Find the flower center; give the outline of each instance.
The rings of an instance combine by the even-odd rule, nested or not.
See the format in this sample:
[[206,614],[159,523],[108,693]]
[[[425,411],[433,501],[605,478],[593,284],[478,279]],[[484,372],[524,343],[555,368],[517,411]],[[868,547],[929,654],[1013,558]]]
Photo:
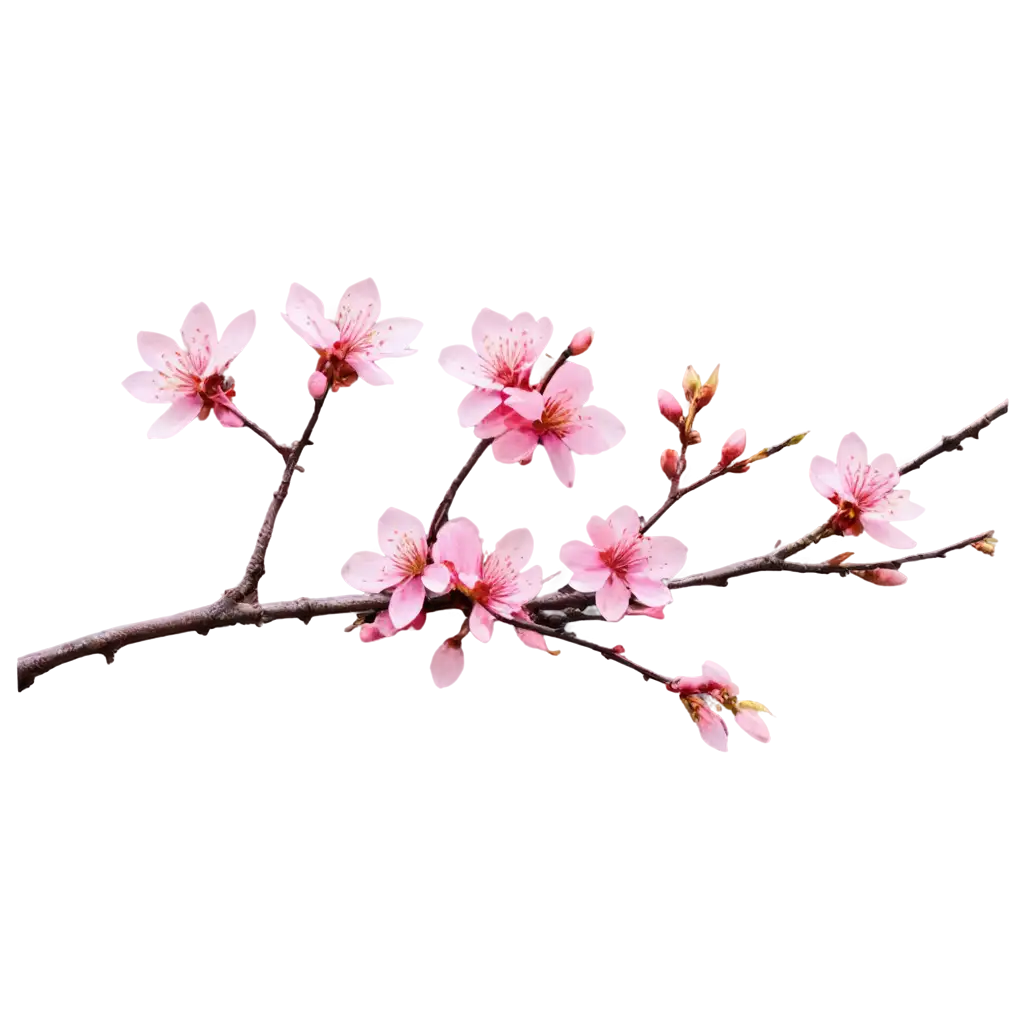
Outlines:
[[564,391],[546,399],[540,420],[534,422],[533,426],[537,433],[551,433],[560,438],[574,431],[580,422],[580,417],[575,405]]
[[502,387],[527,387],[529,377],[528,348],[524,340],[500,337],[495,341],[486,338],[484,345],[485,354],[480,358],[487,373],[495,383]]
[[312,355],[312,368],[327,377],[332,387],[339,388],[346,387],[358,378],[358,374],[347,359],[353,354],[367,355],[381,344],[380,331],[372,308],[354,309],[350,306],[344,306],[333,323],[338,330],[338,340],[326,348],[314,348]]
[[612,547],[599,552],[599,557],[609,570],[621,578],[632,572],[642,571],[647,568],[649,560],[647,555],[645,538],[636,535],[623,537]]
[[413,537],[406,533],[401,535],[395,543],[395,547],[390,556],[396,570],[407,577],[419,577],[426,566],[426,556],[425,552]]

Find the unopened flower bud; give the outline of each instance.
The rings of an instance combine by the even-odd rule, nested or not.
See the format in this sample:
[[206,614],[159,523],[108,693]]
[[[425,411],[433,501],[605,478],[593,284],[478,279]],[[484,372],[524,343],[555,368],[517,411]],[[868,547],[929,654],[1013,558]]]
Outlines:
[[900,586],[907,582],[907,578],[903,573],[891,569],[880,568],[871,570],[853,571],[853,575],[873,584],[881,586]]
[[720,466],[724,467],[730,464],[741,455],[745,449],[746,441],[746,436],[745,429],[741,428],[730,435],[723,446],[721,454]]
[[613,653],[620,655],[622,655],[625,653],[625,649],[623,645],[617,645],[612,648]]
[[691,366],[683,375],[683,393],[692,403],[694,413],[698,413],[709,407],[718,390],[718,370],[710,380],[701,380]]
[[327,387],[327,378],[321,371],[314,371],[308,381],[308,389],[311,396],[315,399],[320,399],[325,394]]
[[995,550],[995,546],[998,542],[994,536],[990,536],[972,544],[972,547],[980,552],[994,557]]
[[675,478],[678,470],[678,454],[676,450],[672,449],[666,449],[661,456],[660,462],[661,468],[666,477],[671,480]]
[[682,419],[683,415],[683,411],[682,407],[676,398],[670,393],[664,390],[659,390],[658,395],[659,409],[662,415],[671,422],[678,425]]
[[591,345],[593,340],[593,331],[589,328],[585,328],[574,335],[568,347],[571,355],[576,356],[581,355],[587,351]]

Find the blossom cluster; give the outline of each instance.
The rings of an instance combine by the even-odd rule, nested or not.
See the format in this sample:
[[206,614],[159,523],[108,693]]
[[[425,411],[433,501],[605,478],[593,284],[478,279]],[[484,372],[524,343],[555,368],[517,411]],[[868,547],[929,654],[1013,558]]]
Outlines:
[[[437,608],[460,610],[463,624],[434,652],[429,669],[438,688],[452,685],[464,670],[463,642],[468,636],[487,644],[497,620],[511,625],[525,646],[550,653],[546,639],[576,640],[569,631],[544,626],[532,609],[546,581],[539,565],[529,567],[535,543],[528,528],[513,529],[487,551],[477,527],[468,517],[449,519],[444,504],[427,530],[417,516],[389,507],[378,521],[378,550],[352,553],[340,570],[345,581],[359,592],[388,596],[387,609],[360,617],[360,638],[369,643],[424,627],[433,596]],[[571,488],[576,476],[575,456],[601,454],[621,442],[626,428],[610,411],[588,404],[593,388],[592,373],[575,359],[588,351],[594,336],[589,329],[577,332],[546,373],[537,376],[538,362],[553,335],[552,321],[523,313],[511,318],[483,308],[471,327],[472,347],[456,344],[439,352],[440,367],[472,388],[457,405],[457,421],[490,447],[499,463],[529,465],[538,446],[543,448],[559,482]],[[209,307],[199,303],[187,313],[177,342],[162,334],[140,332],[137,347],[148,369],[128,376],[123,386],[139,400],[170,405],[148,431],[151,438],[169,438],[194,419],[205,420],[211,411],[224,427],[254,426],[237,406],[235,381],[227,372],[254,334],[256,316],[251,310],[233,319],[219,336]],[[589,595],[600,619],[616,624],[628,614],[661,618],[672,599],[671,582],[685,565],[688,547],[670,535],[649,536],[647,522],[628,504],[603,517],[594,515],[585,525],[589,541],[569,539],[560,548],[560,560],[570,575],[564,591]],[[360,380],[373,386],[394,383],[378,362],[409,355],[423,324],[405,316],[380,320],[380,295],[369,278],[345,289],[333,318],[327,318],[321,299],[298,283],[291,286],[282,318],[317,354],[306,388],[317,403]],[[911,519],[923,512],[899,486],[900,474],[893,457],[884,454],[869,462],[865,443],[853,432],[842,438],[835,463],[816,455],[810,465],[811,485],[835,507],[828,522],[832,532],[849,537],[865,532],[882,543],[901,550],[915,543],[891,523]],[[738,689],[722,666],[708,660],[699,677],[667,677],[666,690],[678,695],[703,738],[713,748],[725,750],[728,731],[721,713],[727,709],[741,728],[762,743],[769,739],[761,704],[738,699]],[[681,495],[679,484],[689,449],[702,442],[693,422],[719,390],[719,367],[703,382],[691,365],[682,380],[685,405],[664,389],[658,392],[658,409],[678,433],[679,447],[664,450],[659,465],[670,481],[669,497],[656,519]],[[718,463],[707,477],[742,472],[772,452],[765,449],[743,460],[747,433],[739,428],[724,441]],[[884,586],[902,585],[907,578],[895,569],[854,570],[865,581]],[[624,662],[622,645],[597,650]],[[851,554],[847,552],[830,562],[838,567]]]

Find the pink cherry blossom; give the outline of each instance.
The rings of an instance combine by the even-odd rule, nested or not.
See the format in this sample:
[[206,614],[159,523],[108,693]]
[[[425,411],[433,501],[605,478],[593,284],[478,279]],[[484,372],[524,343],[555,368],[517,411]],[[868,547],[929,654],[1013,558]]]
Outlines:
[[339,303],[335,320],[326,319],[322,300],[299,284],[293,284],[287,298],[284,319],[319,355],[316,371],[307,384],[313,397],[321,397],[329,386],[333,391],[352,385],[358,377],[373,386],[393,383],[392,378],[376,364],[379,359],[410,356],[416,352],[408,347],[423,326],[418,320],[401,317],[378,320],[380,305],[379,292],[373,280],[368,278],[348,288]]
[[[540,566],[522,570],[532,553],[534,541],[528,529],[513,530],[498,541],[493,552],[485,556],[478,530],[467,518],[449,520],[440,530],[433,549],[434,560],[447,565],[456,576],[455,586],[472,598],[474,603],[469,618],[469,626],[474,637],[485,643],[490,640],[495,619],[491,611],[508,618],[526,619],[522,606],[537,596],[543,583]],[[528,646],[539,646],[534,637],[539,635],[517,630],[520,637]]]
[[552,377],[543,394],[536,391],[515,391],[508,394],[506,405],[512,412],[504,423],[506,429],[495,438],[493,449],[497,461],[529,463],[538,444],[542,444],[560,481],[569,488],[573,485],[575,473],[573,454],[597,454],[621,442],[625,432],[623,424],[607,410],[585,404],[593,389],[591,374],[584,366],[567,362]]
[[685,563],[688,548],[672,537],[650,537],[641,534],[639,516],[630,506],[621,506],[606,520],[594,515],[586,526],[593,545],[580,541],[571,541],[562,546],[560,559],[573,573],[568,585],[579,591],[595,592],[595,601],[602,616],[609,621],[618,621],[627,613],[631,596],[644,605],[659,608],[672,601],[671,593],[663,580],[675,576]]
[[696,677],[679,677],[666,686],[670,691],[678,693],[705,741],[716,749],[726,751],[728,729],[718,713],[725,707],[733,713],[737,725],[759,742],[768,742],[770,737],[767,725],[759,713],[768,709],[754,702],[738,700],[739,689],[723,667],[712,661],[703,663],[701,675]]
[[463,400],[458,409],[460,425],[474,426],[503,403],[511,392],[529,388],[529,380],[532,367],[550,340],[553,328],[550,320],[542,317],[538,322],[529,313],[521,313],[511,320],[485,307],[478,315],[472,327],[473,350],[464,345],[449,346],[442,350],[439,357],[440,364],[449,374],[473,386],[473,390]]
[[725,467],[729,465],[742,454],[745,449],[746,443],[746,436],[745,429],[741,428],[730,435],[724,444],[721,453],[719,467]]
[[148,433],[149,438],[166,438],[174,435],[195,418],[206,419],[212,410],[222,425],[232,427],[243,426],[243,420],[231,400],[235,396],[234,381],[224,373],[250,340],[255,326],[255,314],[251,310],[235,318],[218,338],[213,315],[205,304],[199,303],[190,310],[181,327],[181,344],[162,334],[143,332],[138,333],[138,351],[152,370],[133,373],[122,384],[135,398],[152,403],[170,403],[170,408],[154,422]]
[[350,586],[367,593],[380,593],[390,589],[391,595],[388,610],[391,622],[396,630],[413,622],[422,610],[425,598],[425,588],[440,594],[449,588],[450,573],[442,564],[429,564],[425,530],[421,522],[412,515],[390,507],[379,519],[378,538],[383,554],[359,552],[350,557],[342,569],[342,576]]
[[811,462],[810,479],[816,490],[839,507],[832,519],[831,524],[839,534],[856,536],[864,532],[880,542],[894,548],[913,548],[916,542],[892,525],[892,521],[910,520],[920,515],[925,509],[909,501],[909,490],[895,490],[901,478],[893,456],[884,453],[869,464],[865,444],[854,432],[842,438],[835,463],[817,455]]
[[757,709],[757,701],[750,701],[756,707],[743,707],[743,683],[721,657],[696,657],[696,671],[688,678],[703,692],[708,693],[722,702],[722,707],[732,713],[723,715],[724,728],[730,739],[752,737],[766,743],[774,741],[774,732]]

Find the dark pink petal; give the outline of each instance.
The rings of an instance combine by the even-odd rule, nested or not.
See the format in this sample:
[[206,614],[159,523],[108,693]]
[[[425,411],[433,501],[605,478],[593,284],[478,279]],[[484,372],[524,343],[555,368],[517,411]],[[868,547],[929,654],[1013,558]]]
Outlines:
[[464,654],[460,643],[449,640],[445,640],[432,657],[430,669],[434,683],[440,688],[448,687],[458,679],[464,669]]
[[588,405],[581,410],[582,422],[578,429],[566,435],[565,442],[573,451],[582,454],[596,454],[601,453],[617,445],[624,437],[625,427],[614,415],[603,409]]
[[608,523],[617,542],[620,537],[634,537],[638,535],[640,530],[640,523],[638,514],[632,507],[624,505],[614,511],[608,518]]
[[836,465],[841,475],[845,474],[849,466],[856,467],[860,465],[866,465],[868,461],[866,445],[856,433],[849,433],[843,437],[839,446]]
[[152,439],[163,439],[171,437],[198,416],[203,406],[202,400],[196,396],[187,396],[173,400],[170,408],[151,425],[147,436]]
[[812,460],[810,467],[810,479],[813,487],[824,497],[830,498],[838,492],[840,484],[836,464],[820,456],[815,456]]
[[426,532],[421,522],[415,516],[390,506],[381,516],[378,522],[378,541],[382,552],[388,555],[394,554],[395,547],[404,540],[411,541],[426,557]]
[[668,689],[674,692],[691,695],[695,695],[703,692],[703,687],[705,682],[704,677],[688,677],[682,676],[675,679],[668,685]]
[[728,732],[726,724],[722,718],[705,707],[698,711],[697,725],[702,739],[711,747],[722,752],[727,752]]
[[902,573],[896,570],[880,568],[871,570],[855,571],[851,574],[870,583],[881,586],[899,586],[907,583],[907,577]]
[[590,539],[598,550],[605,550],[613,546],[618,541],[618,536],[606,519],[594,515],[588,522],[587,531]]
[[650,542],[649,554],[650,564],[649,573],[659,579],[672,578],[682,569],[686,561],[688,547],[675,538],[666,536],[648,538]]
[[166,403],[172,400],[174,392],[164,389],[164,379],[160,374],[149,371],[139,371],[126,378],[122,383],[126,390],[134,397],[142,401],[150,403]]
[[664,612],[662,607],[649,607],[645,606],[641,607],[631,605],[626,612],[627,616],[635,616],[640,615],[661,620],[665,618]]
[[474,429],[475,436],[482,439],[497,437],[509,430],[515,428],[529,428],[529,424],[520,417],[513,410],[503,405],[494,410],[482,419]]
[[385,578],[386,560],[384,555],[365,551],[356,553],[349,558],[343,566],[341,572],[344,580],[351,586],[366,593],[380,593],[388,584]]
[[658,391],[658,401],[660,414],[674,424],[678,425],[682,419],[683,415],[683,410],[681,405],[677,399],[670,393],[663,389]]
[[493,389],[494,383],[490,376],[485,372],[476,353],[465,345],[456,345],[443,348],[439,355],[439,363],[446,372],[464,382],[485,389]]
[[286,302],[286,310],[283,316],[286,321],[308,344],[318,349],[330,347],[341,336],[336,324],[326,319],[322,302],[317,296],[300,285],[296,283],[291,286]]
[[735,721],[737,725],[755,739],[763,743],[769,742],[770,736],[768,727],[757,711],[745,708],[741,708],[735,712]]
[[495,546],[494,554],[502,558],[509,558],[513,567],[519,571],[528,562],[533,552],[534,544],[532,535],[528,529],[522,528],[511,531],[500,539]]
[[339,302],[336,319],[343,333],[348,327],[354,337],[361,337],[374,326],[379,315],[381,306],[379,293],[376,285],[372,278],[368,278],[349,287],[345,292]]
[[883,544],[898,549],[908,549],[916,546],[916,542],[907,535],[887,521],[864,516],[861,520],[865,531],[873,538]]
[[377,322],[375,332],[374,347],[379,357],[405,357],[416,353],[409,346],[418,335],[423,326],[421,322],[411,318],[395,317]]
[[228,324],[219,340],[215,343],[212,358],[213,364],[222,371],[233,361],[249,342],[254,332],[256,319],[254,311],[251,310],[238,316]]
[[140,354],[147,365],[156,370],[165,370],[167,362],[173,358],[180,345],[172,339],[162,334],[142,331],[137,335],[137,343]]
[[214,413],[219,422],[226,427],[239,427],[244,426],[244,422],[241,417],[233,407],[227,403],[218,402],[214,406]]

